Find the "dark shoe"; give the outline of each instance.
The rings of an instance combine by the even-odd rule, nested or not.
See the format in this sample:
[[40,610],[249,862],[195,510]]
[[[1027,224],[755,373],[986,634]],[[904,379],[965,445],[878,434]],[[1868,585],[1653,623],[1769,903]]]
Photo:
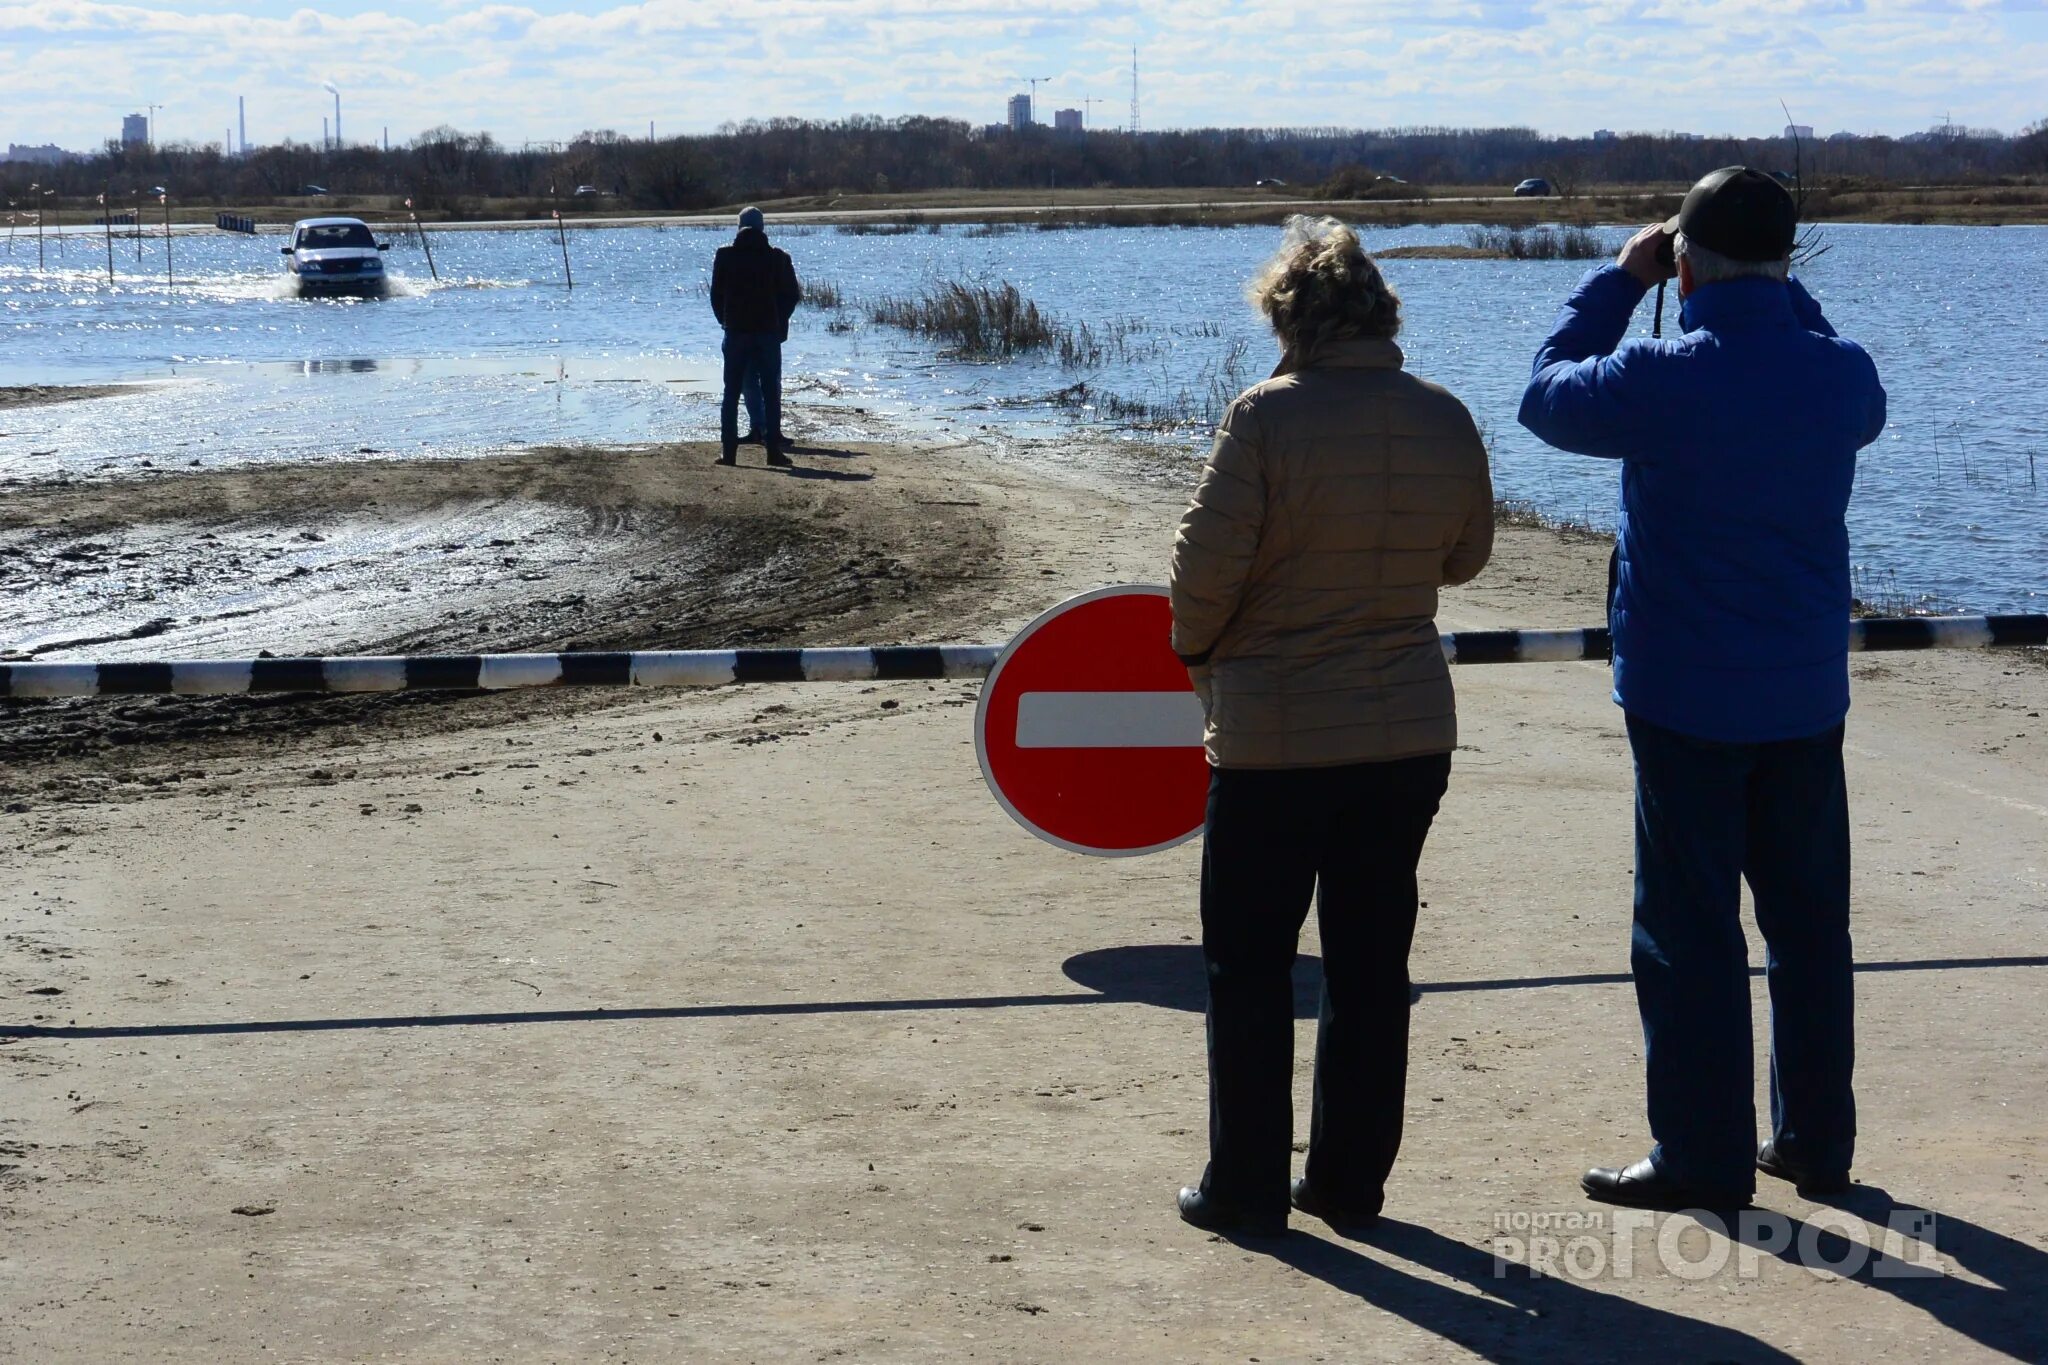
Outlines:
[[1313,1217],[1319,1218],[1336,1231],[1346,1234],[1368,1230],[1378,1224],[1379,1210],[1347,1209],[1324,1202],[1315,1192],[1306,1178],[1292,1180],[1290,1191],[1290,1202],[1293,1208]]
[[1275,1219],[1247,1217],[1218,1204],[1196,1187],[1181,1187],[1177,1201],[1180,1218],[1193,1226],[1217,1233],[1247,1236],[1280,1236],[1288,1230],[1285,1216]]
[[774,467],[788,468],[793,466],[793,461],[787,456],[777,451],[771,451],[766,458],[767,464]]
[[732,451],[726,451],[717,458],[716,463],[721,465],[730,466],[736,465],[736,452]]
[[1592,1167],[1581,1179],[1582,1190],[1593,1200],[1626,1207],[1668,1211],[1701,1210],[1736,1210],[1749,1206],[1750,1196],[1746,1193],[1697,1189],[1679,1182],[1659,1170],[1647,1157],[1623,1168]]
[[759,432],[750,431],[738,438],[738,443],[742,445],[763,445],[763,438]]
[[1764,1142],[1759,1148],[1755,1163],[1758,1171],[1792,1183],[1800,1194],[1808,1196],[1834,1196],[1848,1193],[1853,1184],[1848,1171],[1825,1171],[1808,1169],[1788,1160],[1779,1154],[1774,1140]]

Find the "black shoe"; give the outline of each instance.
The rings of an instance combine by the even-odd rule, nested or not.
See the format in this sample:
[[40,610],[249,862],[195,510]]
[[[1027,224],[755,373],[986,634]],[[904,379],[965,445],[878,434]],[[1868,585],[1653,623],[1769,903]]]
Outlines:
[[1621,1206],[1664,1211],[1703,1210],[1737,1210],[1750,1205],[1750,1194],[1699,1189],[1681,1183],[1659,1170],[1647,1157],[1623,1168],[1592,1167],[1581,1179],[1582,1190],[1593,1200]]
[[1290,1189],[1290,1202],[1293,1208],[1313,1217],[1319,1218],[1336,1231],[1347,1235],[1371,1229],[1377,1224],[1380,1215],[1377,1208],[1370,1210],[1344,1208],[1326,1203],[1318,1197],[1306,1177],[1293,1179]]
[[1848,1193],[1853,1183],[1847,1170],[1827,1171],[1808,1169],[1784,1158],[1776,1149],[1774,1139],[1760,1145],[1755,1163],[1757,1169],[1766,1174],[1792,1183],[1800,1194],[1808,1196],[1835,1196]]
[[1222,1234],[1259,1237],[1284,1235],[1288,1229],[1284,1215],[1278,1218],[1256,1218],[1245,1216],[1218,1204],[1196,1187],[1181,1187],[1177,1200],[1178,1211],[1183,1221],[1202,1229]]
[[732,451],[726,451],[717,458],[716,463],[721,465],[730,466],[736,465],[736,452]]
[[738,438],[738,444],[745,445],[760,445],[764,444],[763,438],[758,431],[750,431]]
[[766,457],[766,462],[769,466],[786,468],[793,467],[793,461],[786,455],[778,451],[771,451]]

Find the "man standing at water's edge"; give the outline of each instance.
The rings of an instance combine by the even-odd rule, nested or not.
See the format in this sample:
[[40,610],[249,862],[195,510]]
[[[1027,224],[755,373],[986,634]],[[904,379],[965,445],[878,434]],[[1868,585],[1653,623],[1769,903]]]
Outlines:
[[787,339],[789,319],[802,294],[788,253],[768,245],[762,211],[750,206],[739,214],[739,229],[733,242],[716,251],[710,293],[714,314],[724,330],[720,464],[735,465],[738,441],[737,410],[750,380],[758,382],[761,394],[760,432],[770,465],[789,466],[781,435],[781,344]]
[[[1552,446],[1623,461],[1611,621],[1615,701],[1623,707],[1636,769],[1633,972],[1645,1039],[1650,1155],[1630,1165],[1588,1170],[1581,1187],[1599,1201],[1651,1208],[1738,1207],[1749,1202],[1759,1168],[1816,1194],[1847,1188],[1855,1136],[1849,822],[1843,766],[1850,577],[1845,517],[1858,451],[1882,432],[1886,398],[1868,354],[1836,333],[1788,268],[1797,237],[1797,208],[1782,186],[1756,170],[1732,166],[1701,179],[1674,220],[1638,232],[1617,260],[1582,279],[1537,355],[1519,420]],[[1747,952],[1738,911],[1745,877],[1765,941],[1771,1015],[1771,1139],[1756,1147]],[[1622,340],[1643,294],[1675,274],[1680,284],[1682,337]]]

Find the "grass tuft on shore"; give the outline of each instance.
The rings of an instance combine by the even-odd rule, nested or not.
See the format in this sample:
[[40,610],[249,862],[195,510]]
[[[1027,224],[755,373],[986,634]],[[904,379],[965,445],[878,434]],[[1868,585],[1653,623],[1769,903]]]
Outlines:
[[1467,245],[1478,251],[1489,252],[1510,260],[1587,260],[1603,258],[1614,253],[1603,234],[1594,230],[1576,226],[1521,228],[1482,226],[1466,229]]
[[883,298],[868,305],[870,321],[943,341],[954,356],[969,359],[998,359],[1021,353],[1058,347],[1064,336],[1072,336],[1009,282],[994,287],[953,281],[930,286],[922,295]]

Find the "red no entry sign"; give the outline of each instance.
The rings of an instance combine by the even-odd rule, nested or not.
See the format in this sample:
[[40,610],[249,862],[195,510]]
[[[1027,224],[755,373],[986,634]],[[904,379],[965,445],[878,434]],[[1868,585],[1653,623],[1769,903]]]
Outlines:
[[1170,649],[1170,610],[1166,588],[1122,584],[1092,591],[1063,601],[1025,627],[1000,655],[982,691],[976,722],[976,747],[982,769],[995,798],[1021,825],[1045,840],[1077,852],[1125,857],[1162,850],[1191,838],[1204,824],[1208,769],[1202,746],[1203,715],[1186,670]]

